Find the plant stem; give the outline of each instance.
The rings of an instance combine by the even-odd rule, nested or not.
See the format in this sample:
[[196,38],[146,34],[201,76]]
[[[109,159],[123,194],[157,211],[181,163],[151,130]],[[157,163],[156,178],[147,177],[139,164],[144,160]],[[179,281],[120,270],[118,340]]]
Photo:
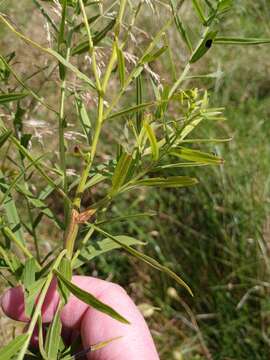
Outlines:
[[[90,52],[92,60],[92,66],[95,77],[97,90],[98,90],[98,112],[95,130],[90,152],[87,154],[86,165],[81,175],[80,181],[78,185],[73,203],[73,206],[78,210],[80,209],[81,201],[85,187],[95,156],[104,118],[103,114],[104,110],[104,96],[113,67],[117,57],[115,46],[113,46],[111,57],[101,85],[96,62],[95,50],[92,39],[85,8],[82,0],[79,0],[80,6],[83,16],[88,37]],[[75,220],[74,212],[72,212],[67,233],[65,239],[65,244],[67,251],[67,257],[71,259],[73,254],[74,246],[79,228],[79,224]],[[116,30],[116,36],[118,36],[127,0],[121,0],[119,13],[117,21],[118,28]]]
[[91,33],[85,9],[84,4],[82,0],[79,0],[80,7],[82,12],[86,29],[88,37],[89,45],[89,51],[91,56],[92,62],[92,66],[95,78],[96,84],[98,91],[102,90],[101,89],[99,77],[98,69],[97,65],[96,60],[95,48],[93,44]]
[[53,277],[52,272],[50,272],[44,285],[41,292],[37,303],[35,307],[35,310],[30,323],[28,329],[26,333],[28,336],[28,338],[21,349],[19,354],[17,358],[17,360],[23,360],[29,344],[32,335],[40,313],[41,311],[42,306],[44,302],[45,298]]
[[36,324],[38,319],[39,314],[41,314],[41,310],[47,293],[50,285],[53,278],[53,273],[54,269],[57,269],[59,265],[61,260],[65,254],[67,250],[63,250],[58,256],[56,260],[55,261],[54,265],[48,275],[41,292],[38,298],[37,304],[36,304],[34,313],[33,314],[26,333],[28,336],[27,341],[25,342],[18,355],[17,360],[22,360],[25,358],[25,354],[27,350]]

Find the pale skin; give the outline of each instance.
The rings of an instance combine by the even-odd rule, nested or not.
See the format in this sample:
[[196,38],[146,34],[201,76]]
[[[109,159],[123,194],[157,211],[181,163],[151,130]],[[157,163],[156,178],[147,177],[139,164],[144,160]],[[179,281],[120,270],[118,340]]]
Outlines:
[[[80,333],[85,350],[92,345],[114,338],[120,337],[101,349],[87,355],[87,358],[93,360],[160,360],[149,330],[145,320],[132,300],[127,294],[123,288],[116,284],[91,277],[81,276],[73,276],[72,282],[81,288],[91,293],[101,301],[112,307],[129,321],[130,325],[123,324],[107,315],[95,310],[71,295],[68,302],[64,307],[61,313],[61,319],[63,327],[63,332],[66,339],[70,339]],[[1,303],[3,310],[7,316],[16,320],[27,322],[28,320],[24,313],[24,304],[22,288],[17,287],[8,290],[1,298]],[[49,323],[52,321],[59,299],[55,283],[53,283],[48,292],[42,310],[42,318],[44,323]]]

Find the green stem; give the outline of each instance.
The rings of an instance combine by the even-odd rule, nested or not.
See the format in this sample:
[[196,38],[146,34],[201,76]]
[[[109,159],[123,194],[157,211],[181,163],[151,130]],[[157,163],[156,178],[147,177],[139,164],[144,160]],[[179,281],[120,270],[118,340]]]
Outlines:
[[[82,0],[79,1],[88,37],[91,57],[92,55],[92,66],[95,77],[97,90],[98,90],[98,112],[95,130],[90,152],[88,154],[86,160],[86,165],[81,175],[80,181],[78,185],[73,203],[74,208],[79,210],[81,205],[81,201],[85,188],[86,183],[95,157],[104,119],[104,96],[113,67],[117,57],[115,46],[113,48],[111,56],[102,84],[100,82],[96,63],[95,48],[94,48],[85,8]],[[65,244],[67,251],[67,256],[71,259],[73,254],[74,246],[77,235],[78,234],[79,226],[74,219],[74,211],[69,222],[69,227],[66,235]],[[121,0],[118,18],[118,24],[120,27],[121,24],[126,4],[126,0]]]
[[52,272],[50,272],[45,283],[39,296],[38,302],[37,303],[35,307],[35,310],[30,322],[28,329],[26,333],[28,336],[27,340],[24,344],[20,351],[19,356],[18,354],[17,360],[23,360],[33,333],[36,324],[38,319],[38,317],[41,312],[42,306],[44,302],[45,298],[53,277]]
[[[65,110],[66,88],[66,79],[64,74],[64,79],[62,80],[61,91],[60,105],[59,116],[59,145],[60,163],[61,169],[63,173],[63,189],[66,194],[67,194],[68,190],[68,186],[66,168],[66,161],[65,140],[64,136],[65,120]],[[69,208],[70,210],[69,202],[64,197],[64,215],[65,220],[64,222],[66,226],[67,224],[69,213]],[[68,46],[66,54],[66,60],[69,61],[70,51],[70,46]],[[73,34],[70,34],[70,40],[72,35]]]
[[98,91],[102,90],[101,89],[99,77],[98,69],[96,61],[95,48],[93,44],[92,37],[90,29],[88,22],[88,20],[85,9],[84,4],[82,0],[79,0],[80,7],[82,12],[85,25],[88,37],[89,45],[89,51],[91,56],[92,62],[92,66],[95,78],[96,84]]
[[26,333],[28,336],[27,341],[25,342],[18,355],[17,360],[22,360],[25,358],[25,354],[27,350],[37,322],[38,318],[38,317],[41,313],[41,310],[47,293],[50,285],[53,278],[53,271],[58,268],[59,265],[61,260],[66,253],[66,250],[63,250],[58,256],[52,269],[48,275],[44,285],[40,294],[38,298],[37,304],[36,304],[34,313],[33,314]]
[[33,256],[30,252],[17,238],[11,230],[6,225],[3,229],[4,234],[12,241],[16,244],[19,249],[20,247],[20,249],[28,258],[32,258]]

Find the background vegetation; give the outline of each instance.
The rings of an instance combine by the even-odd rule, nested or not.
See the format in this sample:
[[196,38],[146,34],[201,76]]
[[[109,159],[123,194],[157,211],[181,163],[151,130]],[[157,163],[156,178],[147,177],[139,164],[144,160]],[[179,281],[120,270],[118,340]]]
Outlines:
[[[224,166],[195,170],[200,182],[195,188],[179,190],[157,190],[125,195],[111,210],[113,216],[125,215],[128,202],[129,209],[154,210],[158,214],[153,217],[111,225],[113,231],[125,231],[148,242],[147,251],[182,275],[194,291],[195,297],[191,299],[164,276],[145,267],[129,256],[112,253],[83,268],[82,272],[118,282],[129,291],[147,317],[162,359],[270,359],[270,306],[269,297],[270,245],[269,188],[270,84],[269,45],[247,47],[215,46],[200,64],[200,73],[215,73],[215,77],[190,81],[200,88],[207,88],[212,94],[212,106],[224,106],[227,121],[217,124],[209,123],[203,130],[207,136],[215,138],[225,134],[232,139],[229,143],[206,145],[210,150],[222,156],[226,161]],[[232,12],[223,25],[225,34],[250,37],[270,37],[270,3],[265,0],[252,1],[240,0],[235,2]],[[20,20],[20,27],[31,37],[44,42],[44,25],[36,15],[36,9],[31,1],[2,1],[0,2],[2,10],[8,6],[11,18]],[[25,74],[33,56],[38,60],[40,55],[6,33],[1,24],[0,52],[7,52],[12,48],[26,61],[16,65]],[[153,17],[163,17],[155,9],[154,0],[141,17],[140,22],[149,27],[156,26]],[[44,249],[53,246],[52,236],[57,243],[57,232],[53,235],[45,226],[42,235]],[[55,95],[50,83],[41,78],[35,87],[41,87],[53,103]],[[174,56],[181,64],[182,48],[175,38]],[[185,4],[184,18],[191,24],[194,20],[189,4]],[[106,148],[110,146],[110,129],[107,128],[108,139],[104,139],[104,153],[98,156],[106,156]],[[3,319],[1,324],[4,343],[7,338],[7,320]],[[50,130],[47,127],[37,128],[37,135]],[[49,145],[54,151],[54,135],[48,133],[52,140]],[[165,67],[170,68],[166,55],[163,59]],[[48,121],[41,112],[39,120]],[[169,40],[174,41],[175,35],[172,31]],[[10,333],[15,323],[9,322]],[[187,169],[186,173],[191,176],[193,170]],[[162,76],[166,78],[166,71]]]

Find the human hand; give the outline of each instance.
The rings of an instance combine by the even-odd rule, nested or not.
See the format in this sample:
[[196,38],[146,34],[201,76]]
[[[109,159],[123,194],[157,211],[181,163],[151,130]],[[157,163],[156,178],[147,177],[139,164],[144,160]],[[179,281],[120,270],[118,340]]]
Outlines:
[[[130,321],[129,325],[121,323],[107,315],[90,307],[82,301],[71,295],[68,302],[63,308],[61,314],[61,319],[63,327],[63,335],[66,340],[71,341],[80,333],[84,349],[88,349],[91,345],[100,343],[107,340],[119,337],[119,339],[113,341],[104,347],[92,353],[87,353],[87,358],[93,360],[158,360],[159,358],[152,338],[150,332],[144,319],[134,303],[122,287],[116,284],[101,280],[96,278],[84,276],[73,276],[72,282],[84,290],[90,293],[106,304],[110,306]],[[29,321],[24,312],[24,299],[22,287],[17,287],[8,290],[2,297],[1,302],[2,308],[6,315],[15,320],[27,322]],[[54,316],[59,300],[59,296],[56,290],[56,280],[51,285],[46,296],[42,309],[42,319],[44,323],[50,323]]]

